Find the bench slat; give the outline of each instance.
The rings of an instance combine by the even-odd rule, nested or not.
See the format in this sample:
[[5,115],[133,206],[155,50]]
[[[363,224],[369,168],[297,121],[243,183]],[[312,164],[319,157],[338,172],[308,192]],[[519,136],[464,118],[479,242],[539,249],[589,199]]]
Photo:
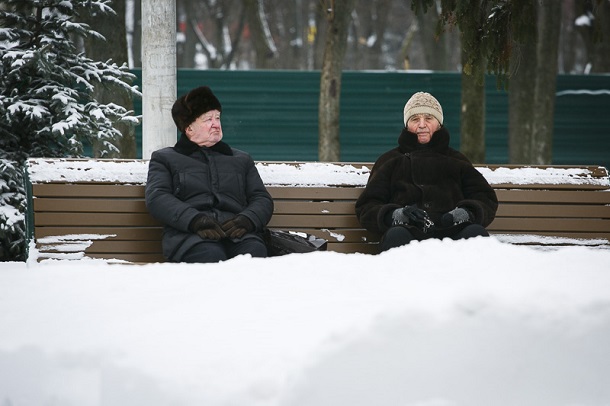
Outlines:
[[120,184],[88,184],[43,183],[32,185],[32,189],[33,196],[40,197],[69,197],[82,196],[98,198],[140,198],[144,196],[144,191],[145,187],[142,185]]
[[147,213],[93,213],[64,213],[44,212],[42,213],[35,213],[34,220],[37,227],[50,226],[81,226],[94,225],[107,226],[111,225],[120,226],[157,226],[161,224]]
[[329,215],[344,214],[355,215],[355,201],[349,201],[317,202],[285,201],[274,201],[274,215],[285,214],[292,214],[296,215],[303,214],[314,214]]
[[103,226],[55,226],[37,227],[35,231],[35,238],[38,240],[42,238],[70,235],[82,235],[86,234],[109,235],[108,239],[115,240],[160,240],[162,235],[162,226],[150,227],[109,227],[105,225]]
[[538,217],[569,218],[610,218],[610,206],[603,206],[595,205],[587,206],[583,205],[543,204],[524,204],[503,203],[499,207],[495,218],[510,217],[525,217],[523,218]]
[[507,190],[501,189],[496,191],[497,196],[499,201],[503,203],[514,202],[541,203],[559,203],[596,204],[610,204],[610,192],[606,191],[563,191],[541,190]]
[[520,231],[534,233],[542,231],[571,232],[575,231],[588,232],[597,232],[601,233],[610,231],[610,220],[602,219],[567,219],[545,218],[516,218],[497,218],[492,222],[488,228],[491,231],[499,232],[500,231]]
[[355,215],[335,215],[331,216],[325,215],[287,215],[277,214],[279,215],[274,215],[269,223],[269,227],[274,228],[306,227],[314,225],[317,228],[362,228]]
[[101,198],[65,198],[40,198],[34,199],[34,210],[37,212],[76,212],[104,213],[114,212],[123,213],[127,212],[132,213],[148,213],[144,200],[140,199],[137,200],[132,198],[125,199]]
[[[144,241],[140,240],[130,241],[121,241],[93,240],[87,249],[87,253],[157,253],[161,252],[161,244],[160,240],[154,241]],[[57,252],[56,245],[79,245],[79,240],[69,243],[47,244],[38,244],[39,249],[44,248],[44,252]],[[58,251],[62,252],[63,248]],[[85,239],[84,241],[89,241]]]
[[361,187],[278,187],[270,186],[266,188],[274,199],[297,199],[313,201],[330,200],[356,200],[360,195],[364,189]]
[[[121,213],[129,212],[136,213],[148,213],[144,200],[126,199],[108,199],[76,198],[72,199],[64,198],[38,198],[34,200],[34,210],[37,212],[71,212],[112,213],[112,212]],[[282,200],[278,200],[274,202],[275,208],[273,213],[282,214],[355,214],[354,205],[355,201],[346,201],[344,200],[336,201],[314,202]]]
[[328,242],[328,251],[343,253],[355,253],[376,254],[378,253],[378,249],[376,244],[357,243],[338,243]]

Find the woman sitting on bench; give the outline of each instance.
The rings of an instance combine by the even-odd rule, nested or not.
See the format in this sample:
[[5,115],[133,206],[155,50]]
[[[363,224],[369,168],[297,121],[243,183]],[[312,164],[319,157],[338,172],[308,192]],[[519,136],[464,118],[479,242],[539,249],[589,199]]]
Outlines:
[[380,244],[381,251],[406,244],[411,241],[446,237],[457,239],[489,235],[485,229],[493,220],[499,203],[494,190],[463,154],[449,147],[449,133],[443,126],[443,112],[440,103],[430,93],[418,92],[411,97],[404,107],[404,127],[398,139],[398,146],[380,156],[373,166],[366,188],[356,203],[356,214],[363,227],[382,236]]

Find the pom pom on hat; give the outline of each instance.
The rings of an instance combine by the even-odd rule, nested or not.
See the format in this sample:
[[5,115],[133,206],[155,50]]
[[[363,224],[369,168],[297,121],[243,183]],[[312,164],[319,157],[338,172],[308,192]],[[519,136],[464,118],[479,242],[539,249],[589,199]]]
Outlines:
[[201,115],[209,111],[214,110],[222,111],[222,107],[219,101],[208,86],[202,86],[194,89],[178,98],[174,103],[171,110],[172,117],[178,129],[182,132]]
[[435,117],[442,126],[443,122],[443,111],[441,106],[437,99],[430,94],[425,92],[417,92],[409,99],[404,108],[404,122],[406,127],[409,118],[414,115],[419,114],[429,114]]

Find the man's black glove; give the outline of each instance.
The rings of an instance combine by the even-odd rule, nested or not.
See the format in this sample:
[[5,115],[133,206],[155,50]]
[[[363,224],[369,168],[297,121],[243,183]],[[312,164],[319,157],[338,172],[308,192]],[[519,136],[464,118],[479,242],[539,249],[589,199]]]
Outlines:
[[392,217],[392,225],[407,224],[411,224],[423,230],[421,231],[427,232],[434,224],[430,219],[428,213],[423,210],[418,208],[417,205],[410,205],[394,210]]
[[254,230],[254,226],[252,222],[246,216],[239,215],[229,220],[225,221],[222,225],[222,229],[227,237],[234,238],[240,238],[245,234]]
[[203,239],[215,240],[217,241],[226,236],[221,225],[217,221],[210,217],[206,216],[202,214],[199,214],[192,220],[189,226],[190,231],[199,235]]
[[457,207],[451,211],[444,214],[441,218],[441,222],[442,226],[447,227],[454,225],[460,224],[466,222],[471,222],[474,220],[474,216],[469,210],[462,208]]

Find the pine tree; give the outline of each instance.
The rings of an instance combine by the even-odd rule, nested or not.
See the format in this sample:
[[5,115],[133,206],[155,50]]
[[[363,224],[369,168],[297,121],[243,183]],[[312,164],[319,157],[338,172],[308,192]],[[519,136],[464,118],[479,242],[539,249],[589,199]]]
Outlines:
[[109,0],[0,0],[0,42],[0,164],[2,171],[0,182],[0,260],[23,260],[25,253],[23,218],[15,221],[14,210],[6,209],[6,203],[23,215],[24,201],[22,174],[24,161],[29,157],[82,157],[85,146],[95,141],[106,151],[115,150],[111,140],[122,135],[113,125],[119,122],[137,124],[138,120],[133,113],[113,103],[103,104],[94,99],[93,92],[95,84],[112,84],[122,91],[141,96],[137,89],[130,84],[134,77],[126,65],[118,66],[111,61],[93,61],[78,51],[77,42],[89,36],[101,37],[87,25],[79,22],[79,12],[113,13]]

